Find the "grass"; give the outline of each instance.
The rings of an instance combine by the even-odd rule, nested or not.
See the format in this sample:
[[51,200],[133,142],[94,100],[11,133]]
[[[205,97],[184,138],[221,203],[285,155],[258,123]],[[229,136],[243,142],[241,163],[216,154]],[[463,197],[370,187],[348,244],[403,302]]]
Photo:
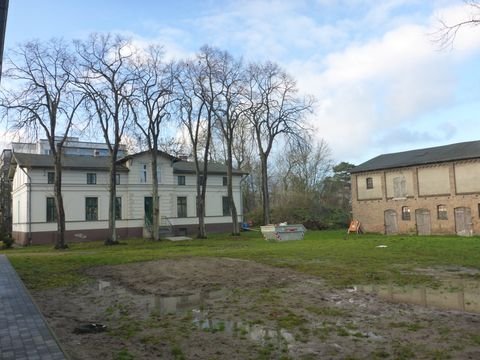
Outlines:
[[[123,245],[113,246],[104,246],[103,242],[71,243],[69,250],[53,250],[52,246],[42,245],[0,251],[6,255],[29,288],[36,289],[74,285],[87,280],[82,273],[82,269],[99,265],[111,265],[167,258],[184,257],[225,257],[251,260],[273,266],[291,268],[295,270],[319,276],[332,286],[341,287],[357,284],[380,284],[384,283],[409,284],[430,284],[434,281],[430,276],[412,272],[417,267],[446,267],[459,266],[480,269],[480,241],[479,237],[465,238],[453,236],[390,236],[370,234],[344,236],[346,231],[312,231],[307,233],[304,240],[278,243],[264,241],[259,233],[255,232],[244,233],[240,238],[216,234],[205,240],[195,240],[179,242],[160,241],[156,242],[134,239],[123,240]],[[377,245],[387,245],[379,249]]]

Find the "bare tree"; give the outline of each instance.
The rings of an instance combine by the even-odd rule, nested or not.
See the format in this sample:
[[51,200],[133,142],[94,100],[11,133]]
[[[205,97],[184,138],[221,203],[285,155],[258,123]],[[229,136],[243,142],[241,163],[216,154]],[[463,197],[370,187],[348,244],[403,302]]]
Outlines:
[[297,141],[289,142],[285,152],[283,152],[277,156],[278,161],[276,166],[278,174],[277,178],[282,179],[283,192],[294,191],[309,194],[320,192],[323,182],[332,170],[331,152],[328,145],[324,139],[316,141],[309,135],[305,133],[304,138],[296,139]]
[[442,19],[438,20],[440,26],[438,30],[433,35],[435,41],[439,44],[441,48],[448,48],[452,46],[459,31],[463,28],[473,26],[480,26],[480,0],[465,0],[464,3],[468,6],[470,10],[470,14],[463,20],[457,23],[451,24]]
[[196,206],[199,225],[197,238],[207,238],[205,222],[205,209],[206,187],[208,175],[208,168],[212,129],[215,117],[215,106],[219,93],[215,86],[214,81],[218,67],[214,51],[210,48],[206,46],[201,48],[195,58],[186,61],[181,64],[181,73],[178,79],[180,105],[179,112],[179,117],[181,122],[186,128],[192,148],[192,154],[195,166],[197,181],[197,197]]
[[129,122],[132,118],[132,106],[135,88],[134,84],[136,75],[132,66],[132,60],[134,56],[134,49],[130,40],[117,35],[105,34],[91,34],[87,40],[75,42],[78,55],[80,59],[81,74],[77,80],[77,86],[86,96],[87,110],[91,117],[96,119],[100,127],[109,150],[110,159],[109,182],[109,236],[105,241],[106,245],[118,244],[117,238],[115,213],[116,203],[116,179],[117,171],[116,166],[121,143],[124,132]]
[[253,64],[249,66],[248,72],[249,85],[247,97],[248,101],[248,115],[259,152],[262,172],[262,186],[263,220],[264,224],[270,223],[270,205],[268,179],[268,159],[270,155],[275,141],[280,137],[299,137],[305,129],[304,116],[313,109],[313,98],[307,97],[303,98],[298,96],[298,91],[295,80],[276,64],[269,62],[263,64]]
[[152,238],[159,241],[159,212],[158,177],[158,166],[157,162],[161,129],[162,129],[162,123],[170,117],[171,112],[169,108],[175,99],[174,94],[174,83],[177,76],[176,71],[176,67],[173,63],[167,64],[163,64],[163,51],[161,47],[157,46],[150,46],[144,54],[138,58],[136,67],[137,75],[137,81],[136,85],[138,92],[137,100],[139,104],[138,112],[134,118],[136,126],[141,132],[151,156],[153,216],[152,221]]
[[241,124],[242,116],[245,112],[245,104],[246,100],[244,95],[245,83],[245,76],[242,62],[235,60],[229,53],[216,50],[212,50],[213,54],[217,59],[218,69],[215,79],[219,91],[214,109],[216,118],[216,124],[221,132],[222,143],[226,154],[225,159],[227,170],[227,190],[229,202],[229,207],[232,219],[232,235],[236,236],[240,235],[240,227],[238,219],[238,214],[233,196],[233,160],[234,142],[237,135],[237,128]]
[[53,39],[47,42],[31,41],[19,46],[12,52],[13,56],[9,60],[9,67],[5,75],[12,80],[12,91],[3,91],[2,106],[6,117],[12,122],[11,126],[17,130],[33,131],[36,138],[39,132],[46,136],[53,159],[54,169],[54,190],[57,226],[55,249],[62,249],[68,247],[65,241],[65,214],[62,193],[62,149],[72,127],[75,116],[83,98],[72,86],[76,59],[72,54],[68,46],[62,40]]

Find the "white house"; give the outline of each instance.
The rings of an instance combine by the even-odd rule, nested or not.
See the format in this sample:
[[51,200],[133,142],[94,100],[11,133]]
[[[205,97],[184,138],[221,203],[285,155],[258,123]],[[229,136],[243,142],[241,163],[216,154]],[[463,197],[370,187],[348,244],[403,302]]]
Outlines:
[[[67,148],[63,157],[62,188],[66,218],[66,241],[105,239],[108,234],[108,207],[109,191],[108,172],[109,160],[108,156],[103,156],[101,144],[83,143],[76,140]],[[18,244],[37,243],[54,243],[57,229],[53,184],[54,169],[52,156],[45,150],[45,146],[30,147],[13,145],[13,154],[9,174],[12,184],[12,236]],[[147,151],[123,157],[117,164],[117,200],[116,219],[117,233],[120,238],[147,236],[152,214],[152,197],[151,154]],[[159,178],[160,224],[173,235],[192,235],[196,233],[198,224],[196,213],[196,179],[194,163],[180,159],[159,151],[157,155]],[[207,178],[206,221],[207,231],[231,231],[231,218],[227,195],[226,166],[213,163],[209,164]],[[234,171],[233,182],[234,199],[238,213],[242,215],[242,207],[240,185],[245,172]],[[18,152],[22,149],[30,152]],[[83,151],[74,148],[88,149]],[[239,222],[243,216],[239,215]]]

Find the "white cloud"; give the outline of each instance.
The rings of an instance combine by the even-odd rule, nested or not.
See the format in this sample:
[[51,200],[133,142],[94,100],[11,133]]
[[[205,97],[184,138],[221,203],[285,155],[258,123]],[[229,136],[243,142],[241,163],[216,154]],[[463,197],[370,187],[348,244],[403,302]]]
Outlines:
[[[433,43],[431,35],[435,24],[435,16],[424,24],[404,24],[385,33],[381,36],[363,43],[354,43],[347,45],[343,51],[331,53],[321,62],[321,57],[317,57],[306,63],[298,61],[291,63],[290,69],[299,80],[300,87],[315,94],[318,98],[323,100],[315,120],[318,134],[327,140],[338,160],[362,161],[377,154],[389,151],[396,151],[400,147],[408,149],[446,141],[453,136],[452,126],[440,120],[421,123],[423,115],[436,109],[453,105],[458,99],[458,68],[466,57],[478,54],[480,47],[480,32],[469,29],[456,37],[455,51],[445,52],[440,51],[437,43]],[[453,7],[440,10],[450,21],[454,21],[460,7]],[[414,129],[418,127],[429,129],[423,131]]]

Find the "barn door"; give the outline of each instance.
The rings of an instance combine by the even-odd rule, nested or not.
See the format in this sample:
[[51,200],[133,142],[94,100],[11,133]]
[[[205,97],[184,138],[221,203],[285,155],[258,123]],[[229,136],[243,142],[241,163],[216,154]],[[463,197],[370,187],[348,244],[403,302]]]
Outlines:
[[457,235],[464,236],[473,236],[473,230],[471,213],[471,209],[467,207],[460,207],[454,209],[455,217],[455,223],[456,231]]
[[431,226],[430,211],[427,209],[417,209],[415,212],[417,230],[417,234],[420,235],[430,235],[431,233]]
[[389,209],[384,212],[384,214],[385,234],[388,235],[393,234],[397,234],[398,232],[397,218],[397,214],[395,210],[391,209]]

